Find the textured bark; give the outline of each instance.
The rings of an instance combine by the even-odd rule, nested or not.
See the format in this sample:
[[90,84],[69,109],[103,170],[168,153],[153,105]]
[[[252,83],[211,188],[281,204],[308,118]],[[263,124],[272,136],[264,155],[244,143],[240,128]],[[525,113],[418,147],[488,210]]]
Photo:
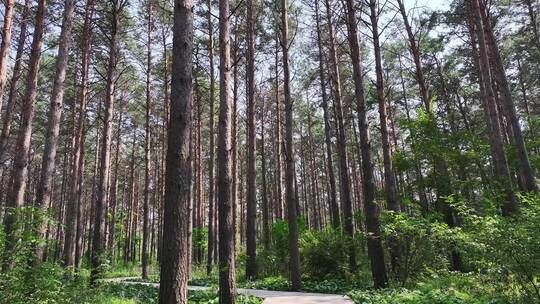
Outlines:
[[77,116],[77,122],[74,130],[75,134],[75,140],[71,168],[71,182],[66,207],[66,232],[63,261],[65,266],[75,266],[77,260],[81,260],[76,258],[77,244],[79,239],[77,235],[81,236],[83,222],[81,201],[84,160],[84,146],[86,111],[88,100],[88,77],[92,36],[92,19],[95,0],[87,0],[86,5],[81,44],[82,59],[81,66],[81,77],[80,90],[78,94],[79,112]]
[[[350,238],[354,238],[354,229],[350,180],[348,172],[348,158],[346,146],[346,140],[343,115],[342,102],[341,83],[337,55],[335,47],[334,32],[329,1],[325,0],[327,17],[327,22],[329,26],[330,50],[330,54],[332,66],[332,77],[334,93],[334,110],[336,115],[337,135],[337,147],[339,159],[340,187],[340,197],[343,210],[344,222],[345,231]],[[349,255],[349,266],[352,272],[356,270],[356,254],[353,246],[351,245]]]
[[[517,154],[519,161],[519,172],[524,183],[521,190],[528,191],[538,192],[538,186],[535,180],[534,171],[530,163],[527,149],[517,114],[510,87],[492,26],[491,21],[491,17],[483,1],[478,1],[479,7],[475,18],[482,19],[481,27],[484,31],[486,48],[492,64],[490,67],[492,75],[500,92],[500,98],[504,112],[512,131]],[[508,213],[513,213],[518,206],[508,206]]]
[[151,136],[150,121],[152,102],[152,88],[151,84],[152,80],[152,45],[153,16],[152,12],[153,8],[150,2],[148,2],[147,13],[147,35],[146,78],[146,96],[145,119],[145,179],[144,194],[143,217],[143,238],[141,262],[142,262],[142,279],[148,279],[149,263],[149,255],[150,245],[149,241],[150,235],[150,177],[150,165],[151,157],[150,153],[151,149]]
[[238,158],[239,154],[238,143],[238,124],[239,120],[238,109],[239,93],[238,95],[239,85],[239,54],[240,35],[238,32],[238,22],[239,18],[236,16],[232,31],[234,34],[234,39],[231,51],[231,58],[233,65],[233,85],[232,124],[232,150],[233,148],[232,157],[232,178],[233,184],[231,188],[231,196],[234,208],[233,213],[233,222],[235,231],[234,240],[236,249],[239,232],[240,234],[238,223],[238,210],[237,210],[239,183],[237,182],[238,176]]
[[366,218],[366,228],[369,235],[368,240],[368,254],[370,258],[372,274],[375,288],[381,288],[387,286],[388,281],[384,259],[384,253],[380,237],[381,237],[379,218],[380,211],[378,206],[375,202],[375,187],[373,167],[373,163],[367,118],[366,107],[363,84],[360,51],[360,45],[358,40],[357,21],[355,14],[354,4],[353,0],[345,0],[346,8],[348,37],[350,48],[350,54],[353,67],[353,78],[355,86],[355,97],[358,115],[360,136],[360,143],[362,155],[362,162],[364,198],[364,210]]
[[[28,177],[28,168],[30,161],[30,151],[32,127],[35,111],[35,105],[37,94],[38,77],[44,28],[44,21],[46,5],[46,0],[39,0],[35,20],[33,38],[28,65],[28,71],[25,86],[25,91],[22,101],[22,108],[20,125],[16,142],[15,147],[16,152],[13,163],[12,180],[12,185],[6,201],[6,207],[13,209],[5,215],[4,220],[5,232],[6,236],[5,243],[5,252],[11,252],[18,240],[16,225],[17,218],[14,212],[24,204],[25,193]],[[8,253],[3,266],[5,270],[14,267],[13,261]]]
[[417,39],[415,36],[411,27],[403,1],[404,0],[396,0],[398,5],[399,11],[403,19],[404,25],[407,33],[408,43],[409,50],[413,58],[415,66],[415,77],[419,87],[422,100],[426,113],[431,113],[430,104],[430,100],[428,88],[426,81],[424,76],[422,63],[420,57],[420,51],[418,45]]
[[[317,42],[318,50],[319,72],[319,79],[321,86],[322,101],[321,106],[323,110],[325,141],[326,163],[329,188],[329,204],[332,222],[332,226],[337,229],[341,225],[340,220],[339,208],[336,195],[336,182],[333,164],[332,147],[328,103],[329,98],[328,98],[326,90],[326,80],[324,68],[324,52],[322,42],[319,9],[319,0],[315,1],[316,13]],[[329,31],[333,31],[333,27],[329,25]]]
[[209,128],[210,132],[209,147],[209,172],[208,174],[209,178],[208,201],[209,210],[208,217],[208,242],[207,265],[207,274],[209,275],[212,271],[215,251],[216,229],[215,223],[216,213],[216,208],[214,195],[215,185],[214,163],[215,157],[214,117],[215,95],[215,82],[214,59],[214,44],[212,16],[211,9],[212,5],[211,0],[207,1],[208,8],[207,17],[209,41],[208,45],[210,72],[210,89],[209,87],[210,99]]
[[253,13],[254,7],[254,0],[248,0],[247,5],[247,51],[246,55],[247,63],[247,123],[247,178],[246,201],[246,252],[247,256],[246,267],[246,279],[253,280],[257,278],[256,246],[257,229],[256,228],[257,191],[256,186],[256,134],[255,123],[256,123],[255,112],[255,42],[254,38],[255,34],[255,18]]
[[118,77],[118,72],[117,68],[119,47],[119,37],[121,22],[121,17],[124,9],[127,4],[127,0],[112,0],[110,3],[110,27],[108,63],[107,69],[105,109],[104,118],[103,135],[101,139],[100,171],[97,189],[97,196],[95,204],[95,208],[93,234],[91,254],[91,282],[93,283],[101,276],[101,267],[105,244],[105,222],[106,216],[105,211],[107,204],[110,169],[111,142],[112,140],[112,122],[114,113],[116,82]]
[[[32,4],[32,0],[25,0],[25,3],[21,17],[21,21],[19,25],[19,35],[17,45],[16,57],[11,78],[11,83],[4,115],[2,123],[2,131],[0,137],[0,172],[4,175],[3,165],[5,161],[9,137],[10,137],[16,103],[18,96],[19,82],[22,75],[23,67],[23,59],[25,48],[30,11]],[[5,192],[9,192],[7,188]]]
[[478,44],[479,62],[478,68],[482,80],[480,84],[485,94],[485,103],[487,107],[486,112],[489,114],[490,128],[489,136],[492,153],[494,169],[498,184],[502,187],[506,195],[506,199],[503,205],[502,210],[504,215],[509,215],[518,211],[519,207],[514,193],[512,187],[508,163],[505,153],[501,127],[498,115],[498,111],[495,98],[495,94],[491,82],[491,75],[490,64],[484,29],[484,24],[482,18],[480,18],[480,9],[478,0],[470,0],[471,17],[474,22],[475,32]]
[[[387,111],[385,96],[383,74],[381,48],[379,40],[378,17],[378,0],[370,0],[369,4],[370,10],[370,16],[375,62],[376,87],[381,134],[383,155],[384,177],[384,188],[387,206],[391,210],[395,212],[400,212],[401,210],[399,202],[395,177],[392,161],[392,154],[388,128]],[[392,267],[394,271],[399,271],[400,253],[397,245],[395,239],[390,238],[390,246]],[[429,102],[425,107],[429,111]]]
[[[73,24],[73,18],[75,6],[75,0],[66,0],[64,3],[63,19],[59,41],[58,54],[56,65],[56,69],[51,98],[51,102],[49,110],[44,153],[42,159],[41,175],[37,193],[36,205],[42,208],[46,208],[50,204],[52,193],[53,179],[56,166],[56,155],[63,108],[64,90],[64,84],[66,76],[67,65],[69,58],[69,53],[72,43],[72,39],[71,35]],[[44,247],[38,245],[36,255],[38,261],[43,259]],[[45,223],[38,223],[38,228],[37,232],[39,236],[44,236],[45,232]]]
[[275,210],[277,219],[283,219],[284,215],[284,203],[283,180],[284,180],[282,163],[283,164],[282,128],[282,119],[280,95],[279,68],[279,25],[276,25],[275,34],[275,41],[276,45],[274,66],[275,70],[275,96],[276,110],[275,118],[276,116],[275,125],[275,152],[276,158],[275,162],[276,170],[275,178],[276,190],[276,206]]
[[3,96],[7,78],[7,68],[9,60],[10,47],[11,41],[13,20],[13,16],[15,4],[16,0],[5,0],[4,21],[2,31],[2,40],[0,44],[0,110],[2,109],[3,103]]
[[281,35],[280,39],[282,52],[284,97],[285,113],[285,186],[287,209],[287,218],[289,230],[288,241],[289,239],[289,262],[291,281],[293,290],[299,290],[301,287],[301,281],[300,262],[298,241],[297,210],[294,184],[295,176],[295,170],[293,144],[293,103],[290,90],[290,76],[289,57],[288,53],[289,49],[288,8],[288,0],[281,0]]
[[116,136],[115,144],[114,167],[113,179],[110,185],[110,198],[109,200],[111,212],[111,219],[108,232],[109,236],[108,241],[108,247],[110,251],[109,255],[112,260],[112,265],[116,261],[114,260],[116,249],[116,234],[115,230],[117,205],[118,203],[119,173],[120,159],[120,147],[122,143],[122,136],[123,118],[124,114],[121,108],[119,112],[118,124],[118,128]]
[[220,55],[220,102],[219,125],[217,148],[217,199],[219,222],[219,300],[220,304],[232,304],[236,303],[235,263],[235,254],[233,212],[234,208],[231,196],[232,174],[232,144],[231,140],[232,122],[232,108],[230,40],[229,11],[229,0],[219,0],[219,33]]
[[170,118],[168,132],[165,190],[163,233],[163,245],[162,249],[159,300],[159,304],[187,304],[187,287],[190,251],[188,238],[191,222],[190,206],[191,200],[191,158],[189,152],[192,94],[193,89],[192,62],[193,38],[193,2],[189,0],[175,0],[174,12],[172,74],[170,109]]
[[261,167],[262,197],[262,209],[263,217],[262,221],[263,237],[263,244],[265,250],[269,250],[270,246],[270,226],[271,222],[270,207],[268,197],[268,191],[266,171],[267,169],[266,161],[265,142],[265,126],[264,115],[266,111],[263,104],[263,109],[260,120],[261,122],[261,149],[259,149],[261,157]]

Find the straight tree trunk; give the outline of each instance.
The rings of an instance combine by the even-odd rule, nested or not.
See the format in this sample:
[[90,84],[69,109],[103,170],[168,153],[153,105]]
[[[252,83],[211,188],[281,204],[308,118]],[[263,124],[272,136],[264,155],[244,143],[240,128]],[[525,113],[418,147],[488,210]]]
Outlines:
[[209,174],[208,172],[209,179],[208,202],[209,207],[208,222],[208,237],[207,274],[208,276],[212,272],[214,252],[215,252],[215,242],[216,229],[215,225],[216,210],[214,194],[215,186],[214,161],[215,157],[214,153],[215,149],[214,124],[215,89],[214,55],[214,46],[213,27],[211,10],[212,6],[211,0],[207,1],[208,8],[207,17],[209,41],[208,47],[210,71],[210,87],[209,91],[210,95],[210,103],[209,126],[210,133],[209,146]]
[[269,204],[268,195],[266,173],[267,168],[266,163],[265,140],[265,126],[264,115],[266,112],[262,104],[263,110],[260,118],[261,126],[261,149],[259,149],[261,156],[261,165],[262,181],[262,205],[263,219],[262,225],[263,231],[263,244],[265,250],[269,250],[270,246],[270,226],[271,222],[270,215],[270,208]]
[[282,159],[283,150],[282,147],[282,128],[281,130],[282,123],[280,95],[279,68],[279,26],[276,24],[275,35],[276,50],[275,55],[275,83],[276,121],[275,120],[276,128],[275,132],[276,136],[275,141],[276,158],[275,162],[276,168],[276,199],[277,197],[276,204],[277,205],[276,212],[278,219],[283,219],[284,213],[284,205],[283,184],[284,176],[283,178]]
[[355,87],[355,97],[359,121],[358,125],[360,133],[360,143],[362,154],[362,162],[364,198],[364,210],[366,218],[366,227],[368,235],[368,254],[370,258],[372,274],[375,288],[383,288],[388,285],[388,281],[384,259],[384,253],[381,240],[381,235],[379,219],[379,208],[375,201],[375,187],[371,146],[369,135],[369,129],[367,118],[366,102],[364,93],[360,52],[360,45],[358,40],[357,23],[353,0],[345,0],[347,19],[348,38],[350,47],[350,54],[353,67],[353,76]]
[[161,259],[161,264],[159,304],[187,304],[187,283],[189,276],[189,263],[190,249],[188,240],[191,222],[190,206],[191,200],[191,157],[189,153],[192,95],[193,88],[192,63],[193,35],[193,2],[189,0],[175,0],[174,9],[172,76],[170,107],[170,118],[168,132],[165,191],[163,233],[163,243]]
[[[392,154],[388,127],[387,112],[385,97],[383,74],[382,60],[379,31],[378,26],[378,0],[370,0],[369,4],[370,10],[370,16],[375,62],[376,86],[379,113],[383,155],[384,177],[384,188],[386,197],[387,207],[394,212],[400,212],[401,210],[399,202],[395,177],[392,161]],[[394,239],[390,240],[392,269],[396,272],[399,268],[400,254]]]
[[[13,209],[5,215],[4,224],[6,237],[5,242],[5,252],[11,252],[14,248],[18,239],[16,225],[17,218],[16,214],[16,210],[23,206],[28,175],[28,167],[30,159],[30,151],[32,127],[35,111],[35,103],[37,95],[38,77],[44,28],[44,21],[46,6],[46,0],[39,0],[35,20],[33,38],[28,65],[28,70],[25,87],[25,93],[22,99],[22,109],[20,126],[15,147],[16,154],[13,162],[12,181],[12,185],[7,198],[7,207]],[[14,266],[13,261],[7,253],[3,268],[5,270],[10,269]]]
[[426,113],[431,113],[430,104],[430,100],[428,88],[426,81],[424,76],[422,63],[420,57],[420,52],[416,38],[411,27],[403,1],[404,0],[396,0],[398,5],[399,11],[403,19],[404,24],[407,34],[409,45],[409,50],[413,58],[415,66],[415,77],[419,87],[422,100]]
[[82,35],[85,38],[81,40],[82,47],[81,78],[80,90],[78,93],[79,111],[75,128],[75,139],[71,169],[71,184],[66,209],[66,234],[64,246],[64,254],[63,261],[65,266],[75,266],[77,260],[76,255],[78,239],[77,235],[81,237],[82,219],[82,212],[81,199],[83,179],[84,152],[86,111],[88,100],[88,79],[92,36],[92,22],[95,0],[87,0],[86,4],[84,21]]
[[[328,103],[328,98],[326,90],[326,82],[324,70],[324,51],[322,45],[321,29],[319,11],[319,0],[315,1],[316,9],[317,42],[318,47],[319,75],[321,85],[323,116],[324,114],[324,124],[327,171],[329,182],[329,202],[332,221],[332,225],[335,229],[339,228],[341,224],[336,192],[336,182],[333,164],[332,148]],[[328,4],[327,9],[327,21],[329,25],[328,27],[330,39],[331,49],[335,50],[333,35],[333,26],[331,22],[331,17],[328,11],[329,2]],[[332,57],[335,54],[331,54]]]
[[[21,16],[21,20],[19,24],[20,33],[18,38],[16,56],[11,79],[11,83],[6,106],[5,112],[2,123],[2,130],[0,136],[0,174],[4,175],[4,170],[3,166],[5,161],[9,137],[10,137],[16,103],[18,96],[19,82],[22,75],[23,67],[23,58],[25,49],[27,34],[28,23],[32,5],[32,0],[25,0],[25,4]],[[4,191],[8,192],[8,188]],[[0,99],[3,98],[1,95]]]
[[519,207],[514,193],[512,188],[508,162],[505,153],[497,107],[493,88],[491,84],[491,74],[490,65],[487,48],[483,21],[480,17],[480,8],[478,0],[470,0],[471,17],[475,22],[475,33],[478,41],[479,57],[479,73],[482,77],[482,81],[481,85],[485,94],[485,102],[489,116],[490,124],[490,138],[494,167],[498,185],[502,186],[506,195],[506,199],[502,208],[503,215],[510,215],[518,211]]
[[[483,1],[478,1],[479,7],[475,17],[482,20],[482,27],[484,32],[487,51],[493,64],[490,67],[492,75],[500,91],[500,98],[504,112],[513,133],[514,142],[516,146],[516,150],[519,161],[519,171],[524,183],[521,190],[526,191],[538,192],[538,186],[535,180],[534,171],[530,163],[527,149],[514,103],[504,67],[491,22],[491,17]],[[510,210],[519,206],[514,206],[507,210],[511,213],[515,211]]]
[[151,149],[151,139],[150,120],[152,100],[152,89],[151,85],[152,77],[152,36],[153,24],[152,5],[148,1],[147,14],[147,51],[146,82],[146,93],[145,138],[145,179],[144,194],[143,217],[143,234],[142,255],[141,259],[142,265],[142,279],[148,279],[149,263],[149,255],[150,245],[149,241],[150,233],[150,213],[149,209],[150,199],[150,165],[151,157],[150,153]]
[[290,76],[289,57],[288,53],[289,49],[288,9],[288,0],[281,0],[281,35],[280,39],[282,52],[283,74],[284,80],[285,125],[285,186],[287,209],[287,218],[289,230],[288,238],[289,242],[290,275],[293,290],[299,290],[301,287],[301,278],[298,239],[297,210],[294,185],[295,173],[293,142],[293,103],[290,90]]
[[[348,157],[346,147],[346,138],[343,117],[341,85],[337,56],[335,46],[334,33],[331,16],[331,10],[329,0],[325,0],[326,7],[327,21],[329,27],[330,49],[330,53],[332,65],[332,75],[334,94],[334,110],[336,115],[337,135],[337,146],[339,158],[340,184],[340,197],[344,215],[344,228],[346,234],[352,239],[354,236],[353,211],[352,204],[350,180],[348,172]],[[349,251],[349,268],[354,272],[356,268],[356,254],[353,246],[351,244]]]
[[0,110],[2,109],[3,103],[3,95],[6,83],[7,77],[7,70],[9,59],[10,48],[12,31],[13,20],[13,16],[15,4],[15,0],[5,0],[4,21],[2,31],[2,40],[0,44]]
[[117,65],[118,61],[119,43],[119,32],[123,10],[127,4],[127,0],[112,0],[110,10],[111,17],[110,19],[109,54],[107,72],[106,91],[105,110],[103,132],[101,147],[100,170],[97,191],[97,197],[95,207],[93,235],[91,254],[91,281],[93,285],[101,274],[101,267],[105,244],[105,223],[106,215],[104,212],[107,204],[110,167],[110,161],[112,134],[112,122],[114,114],[115,92],[118,75]]
[[229,0],[219,0],[219,32],[220,54],[220,106],[218,139],[217,146],[217,199],[219,222],[219,300],[220,304],[232,304],[236,303],[235,263],[235,254],[233,212],[234,208],[231,196],[232,174],[232,141],[231,137],[232,123],[232,108],[230,40],[229,13]]
[[249,280],[255,280],[257,276],[256,247],[257,247],[256,240],[257,235],[256,222],[257,197],[256,196],[257,191],[256,186],[256,136],[255,99],[255,36],[255,18],[253,13],[254,7],[254,0],[248,0],[247,5],[247,51],[246,55],[247,63],[247,124],[247,179],[246,202],[246,252],[247,256],[246,269],[246,278]]
[[[50,204],[52,193],[53,179],[55,170],[56,156],[63,107],[64,91],[64,85],[66,74],[67,65],[69,58],[69,53],[72,43],[72,39],[71,34],[73,26],[73,19],[75,4],[75,0],[66,0],[64,3],[64,9],[63,18],[59,42],[58,55],[56,65],[55,79],[54,80],[48,117],[48,121],[44,154],[42,160],[41,175],[37,193],[36,205],[40,207],[45,211],[46,207]],[[45,223],[40,221],[37,228],[38,237],[42,237],[45,233]],[[45,247],[38,245],[36,251],[37,260],[42,261]]]

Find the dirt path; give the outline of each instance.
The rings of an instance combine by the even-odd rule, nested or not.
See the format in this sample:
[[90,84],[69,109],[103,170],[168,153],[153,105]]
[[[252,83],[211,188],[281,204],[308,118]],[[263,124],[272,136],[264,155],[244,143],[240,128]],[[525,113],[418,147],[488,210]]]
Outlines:
[[[308,293],[301,292],[279,291],[275,291],[240,288],[236,290],[240,294],[258,297],[264,299],[263,304],[354,304],[347,296],[332,294]],[[159,287],[159,283],[141,282],[132,281],[140,278],[133,277],[131,278],[122,278],[106,279],[102,281],[129,284],[136,284],[155,287]],[[188,290],[207,290],[211,287],[193,286],[188,286]]]

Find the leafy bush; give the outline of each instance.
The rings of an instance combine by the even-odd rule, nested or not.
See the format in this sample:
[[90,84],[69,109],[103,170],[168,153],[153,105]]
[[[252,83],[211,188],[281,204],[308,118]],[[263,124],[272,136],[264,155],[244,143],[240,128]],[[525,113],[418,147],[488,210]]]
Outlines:
[[504,299],[504,297],[495,296],[490,285],[486,285],[485,282],[476,275],[463,274],[457,273],[443,273],[439,275],[435,274],[425,277],[417,283],[412,285],[408,288],[401,288],[377,290],[359,290],[348,293],[354,302],[358,304],[504,304],[515,303]]
[[385,212],[381,218],[384,236],[386,243],[393,242],[398,250],[400,254],[395,264],[392,272],[393,278],[403,285],[410,279],[423,274],[428,270],[440,270],[446,268],[447,260],[448,244],[453,243],[455,230],[436,220],[431,220],[427,218],[410,216],[403,213],[396,213],[391,212]]
[[[289,233],[287,220],[278,220],[273,223],[271,232],[272,243],[269,250],[262,250],[258,256],[259,274],[262,276],[272,276],[287,275],[289,270],[289,256],[288,233]],[[304,218],[298,218],[298,232],[300,237],[307,229],[307,224]]]
[[476,214],[471,210],[463,208],[461,212],[463,219],[463,229],[461,246],[470,258],[471,265],[482,273],[504,283],[510,288],[514,288],[530,301],[540,301],[540,205],[540,196],[530,194],[519,196],[522,206],[519,214],[513,217],[505,217],[498,215],[481,216]]
[[302,268],[305,275],[316,278],[321,280],[327,278],[344,277],[348,271],[348,254],[350,246],[353,246],[352,241],[343,235],[340,231],[331,229],[320,231],[309,230],[302,234],[299,240],[300,253]]

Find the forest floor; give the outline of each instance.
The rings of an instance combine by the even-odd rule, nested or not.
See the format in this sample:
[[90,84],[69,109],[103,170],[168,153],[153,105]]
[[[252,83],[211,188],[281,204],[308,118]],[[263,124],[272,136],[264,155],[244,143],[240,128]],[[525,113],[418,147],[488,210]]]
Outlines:
[[[348,296],[333,294],[310,293],[302,292],[280,291],[275,291],[255,289],[238,288],[237,291],[240,295],[252,296],[264,299],[263,304],[286,304],[290,303],[299,304],[352,304],[353,302]],[[141,285],[158,288],[160,283],[144,282],[140,282],[138,277],[121,277],[117,278],[104,279],[103,282],[114,283],[119,283],[129,285]],[[189,291],[190,290],[204,291],[213,289],[211,287],[197,286],[188,286]]]

